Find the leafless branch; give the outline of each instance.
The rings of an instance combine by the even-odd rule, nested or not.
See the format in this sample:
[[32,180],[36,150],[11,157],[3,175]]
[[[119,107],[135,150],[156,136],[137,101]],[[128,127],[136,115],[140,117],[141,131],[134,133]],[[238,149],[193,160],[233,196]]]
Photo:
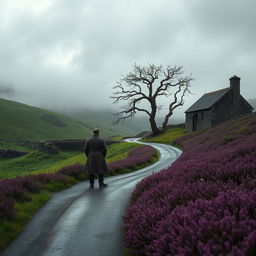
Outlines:
[[[169,111],[166,115],[164,125],[172,114],[173,110],[184,104],[184,97],[186,92],[190,92],[189,87],[192,78],[187,76],[183,76],[183,66],[173,66],[175,67],[167,66],[165,70],[162,65],[158,66],[151,64],[145,67],[135,64],[132,71],[121,77],[121,79],[113,88],[113,93],[111,97],[113,99],[113,103],[127,102],[116,115],[117,118],[116,123],[120,121],[134,116],[138,112],[145,112],[149,117],[151,128],[154,134],[158,133],[159,129],[157,128],[155,120],[156,114],[161,108],[161,106],[157,106],[156,99],[161,96],[170,97],[173,93],[174,100],[169,105]],[[141,105],[143,101],[147,102],[151,109],[147,109]]]

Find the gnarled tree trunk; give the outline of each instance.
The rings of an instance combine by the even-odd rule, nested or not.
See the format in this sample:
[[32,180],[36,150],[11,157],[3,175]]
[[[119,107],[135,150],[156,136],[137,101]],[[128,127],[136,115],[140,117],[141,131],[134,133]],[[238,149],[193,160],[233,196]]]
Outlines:
[[[123,106],[121,111],[116,114],[117,118],[116,123],[120,121],[134,116],[138,112],[143,112],[148,115],[151,128],[153,135],[156,135],[160,133],[160,129],[158,128],[155,120],[157,111],[161,106],[157,106],[157,98],[164,96],[169,98],[172,94],[175,97],[169,106],[169,110],[161,127],[165,129],[172,114],[174,109],[183,105],[185,93],[189,92],[189,87],[190,83],[193,79],[187,76],[183,76],[182,66],[176,66],[172,67],[168,66],[165,70],[162,66],[156,66],[151,64],[145,68],[135,64],[133,71],[122,77],[122,79],[112,88],[115,90],[111,98],[114,99],[114,103],[118,103],[121,101],[127,102],[127,104]],[[140,102],[150,104],[150,109],[148,109]],[[176,92],[173,94],[173,90]]]
[[165,130],[167,126],[169,119],[172,115],[174,113],[171,112],[166,115],[162,124],[162,129]]

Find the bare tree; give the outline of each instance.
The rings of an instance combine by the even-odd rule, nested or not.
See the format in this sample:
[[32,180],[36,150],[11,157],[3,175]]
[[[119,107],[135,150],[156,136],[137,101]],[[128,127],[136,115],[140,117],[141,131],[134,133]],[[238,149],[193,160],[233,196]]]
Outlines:
[[[173,66],[175,67],[168,66],[165,68],[151,64],[145,67],[135,64],[132,71],[121,78],[121,79],[113,88],[113,95],[110,97],[114,100],[113,103],[118,103],[122,101],[128,102],[123,106],[121,111],[116,114],[117,118],[115,122],[117,123],[130,117],[132,117],[138,112],[143,112],[149,116],[149,120],[152,132],[154,135],[159,134],[160,130],[157,126],[156,121],[156,116],[157,112],[162,106],[157,105],[157,99],[162,96],[170,98],[172,94],[173,96],[168,108],[168,112],[164,118],[162,125],[162,129],[166,129],[167,124],[175,109],[184,104],[184,98],[185,94],[190,92],[189,87],[192,80],[191,76],[183,76],[184,71],[182,66]],[[145,106],[149,104],[149,107]]]

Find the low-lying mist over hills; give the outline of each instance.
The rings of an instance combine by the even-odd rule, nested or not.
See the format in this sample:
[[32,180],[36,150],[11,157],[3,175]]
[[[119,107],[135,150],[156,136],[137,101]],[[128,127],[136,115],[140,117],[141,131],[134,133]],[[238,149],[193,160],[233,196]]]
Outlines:
[[60,112],[63,114],[70,117],[83,122],[90,123],[92,126],[101,128],[103,133],[106,132],[117,135],[134,135],[141,131],[150,130],[147,119],[144,117],[135,117],[115,125],[113,123],[115,118],[114,115],[114,111],[109,109],[96,110],[90,109],[83,109],[79,110],[73,110]]
[[0,131],[0,140],[1,144],[19,141],[20,140],[28,140],[37,141],[47,139],[67,139],[84,138],[90,134],[90,126],[80,121],[78,121],[60,114],[41,109],[39,108],[0,98],[0,118],[1,122]]
[[[101,131],[101,136],[105,138],[110,136],[114,136],[118,135],[123,136],[133,136],[143,131],[150,131],[149,122],[147,116],[136,116],[118,124],[119,125],[112,125],[115,118],[114,114],[114,110],[108,109],[97,110],[80,108],[80,110],[75,110],[51,111],[4,99],[0,97],[0,149],[6,143],[12,143],[21,140],[28,140],[35,141],[53,139],[82,139],[91,135],[91,130],[97,126]],[[184,120],[171,118],[169,124],[174,124],[183,123]],[[249,99],[249,103],[256,109],[256,99]],[[161,127],[162,117],[157,117],[157,124]]]
[[[146,115],[138,115],[132,118],[128,119],[123,122],[118,123],[120,124],[113,125],[113,121],[116,119],[114,115],[115,111],[110,109],[95,110],[91,109],[84,109],[82,110],[78,110],[64,111],[60,113],[86,123],[90,122],[98,127],[102,127],[103,131],[108,131],[115,134],[124,135],[124,134],[131,135],[135,135],[143,131],[151,131],[148,118]],[[185,121],[181,119],[170,119],[170,123],[173,124],[183,123]],[[163,119],[163,117],[156,118],[158,126],[161,126]]]
[[61,113],[61,114],[51,111],[4,99],[0,97],[0,118],[1,122],[0,131],[0,148],[4,148],[6,145],[15,144],[19,141],[24,140],[36,141],[54,139],[83,139],[91,135],[91,131],[94,127],[98,127],[101,131],[101,136],[105,137],[117,135],[125,136],[130,135],[135,135],[141,131],[150,130],[149,123],[146,117],[135,117],[117,125],[113,125],[113,111],[107,110],[86,110],[86,109],[78,111]]

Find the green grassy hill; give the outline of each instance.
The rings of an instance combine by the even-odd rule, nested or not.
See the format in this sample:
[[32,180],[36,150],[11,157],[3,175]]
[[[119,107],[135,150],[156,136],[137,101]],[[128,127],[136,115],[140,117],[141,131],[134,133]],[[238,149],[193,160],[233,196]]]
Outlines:
[[48,139],[80,139],[88,137],[91,133],[91,127],[87,125],[83,122],[75,120],[69,117],[35,107],[30,106],[16,102],[0,98],[0,148],[4,148],[9,145],[15,144],[19,140],[27,140],[36,141]]

